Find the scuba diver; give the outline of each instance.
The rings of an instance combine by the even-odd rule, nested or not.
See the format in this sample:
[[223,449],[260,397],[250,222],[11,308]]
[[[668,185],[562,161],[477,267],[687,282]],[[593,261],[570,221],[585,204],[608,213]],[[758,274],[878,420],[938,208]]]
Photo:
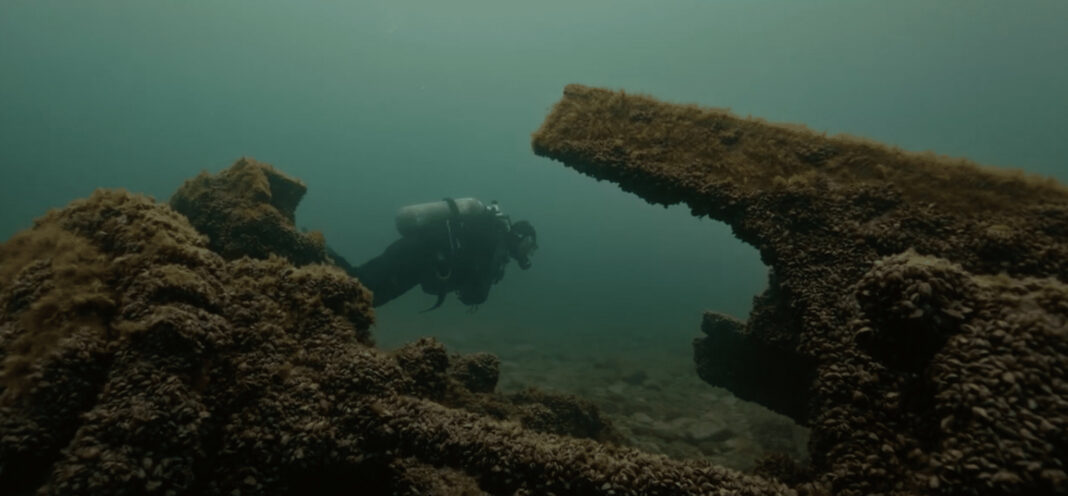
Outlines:
[[420,284],[424,292],[438,296],[436,303],[424,312],[440,307],[450,292],[456,292],[461,302],[475,309],[487,299],[491,287],[503,278],[505,266],[513,258],[524,271],[531,266],[530,257],[537,246],[535,229],[528,221],[511,222],[510,218],[502,213],[495,200],[488,206],[474,198],[448,199],[442,201],[405,206],[398,211],[395,221],[401,238],[394,242],[380,255],[357,267],[353,267],[335,253],[329,253],[339,265],[373,292],[375,308],[402,295],[415,286]]

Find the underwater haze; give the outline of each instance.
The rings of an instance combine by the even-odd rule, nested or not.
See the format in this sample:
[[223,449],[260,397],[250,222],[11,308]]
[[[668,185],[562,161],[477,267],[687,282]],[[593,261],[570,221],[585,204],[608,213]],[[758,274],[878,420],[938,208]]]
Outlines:
[[501,380],[525,353],[560,360],[612,356],[629,363],[652,363],[651,355],[692,371],[691,339],[698,335],[702,311],[719,310],[744,319],[768,275],[757,250],[739,242],[724,224],[694,217],[684,206],[657,206],[531,153],[530,138],[569,82],[647,94],[663,100],[719,107],[777,122],[797,122],[822,132],[855,134],[911,150],[930,150],[991,165],[1016,168],[1068,182],[1068,63],[1067,1],[563,1],[183,1],[179,2],[3,0],[0,4],[0,240],[30,226],[35,217],[100,188],[124,188],[166,201],[182,182],[203,170],[218,172],[243,155],[268,163],[308,184],[296,223],[324,233],[330,246],[354,263],[365,262],[397,238],[393,214],[406,204],[469,196],[496,201],[513,220],[528,219],[537,228],[539,249],[528,272],[513,265],[476,313],[451,298],[435,312],[419,313],[435,300],[417,289],[377,310],[376,340],[387,348],[430,334],[458,351],[489,350],[506,358]]

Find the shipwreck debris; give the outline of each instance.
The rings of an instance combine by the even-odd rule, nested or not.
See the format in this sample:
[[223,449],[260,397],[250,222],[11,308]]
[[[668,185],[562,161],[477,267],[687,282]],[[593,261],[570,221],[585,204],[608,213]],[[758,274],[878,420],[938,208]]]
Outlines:
[[[705,320],[710,336],[695,342],[695,359],[704,380],[776,409],[811,427],[812,470],[808,470],[817,486],[836,494],[912,493],[995,494],[1061,494],[1067,491],[1068,400],[1068,191],[1054,180],[980,166],[965,160],[906,152],[863,139],[818,134],[799,126],[778,125],[690,105],[676,105],[622,92],[570,85],[533,138],[533,151],[598,179],[606,179],[654,204],[686,203],[695,213],[728,223],[740,239],[756,247],[773,274],[767,293],[758,296],[744,328]],[[778,371],[762,378],[761,364],[777,360],[812,378],[800,391],[788,391],[798,378]],[[758,363],[735,367],[716,367],[724,356],[753,356]]]
[[[369,328],[374,319],[370,293],[343,271],[317,258],[317,245],[298,236],[290,215],[300,190],[293,181],[270,182],[283,176],[268,165],[242,158],[231,171],[198,179],[203,196],[189,218],[144,196],[106,189],[48,214],[0,246],[0,357],[5,367],[0,378],[0,494],[348,494],[355,490],[370,494],[529,494],[536,493],[609,494],[625,492],[668,495],[726,491],[736,494],[791,494],[782,483],[701,462],[675,460],[608,443],[614,431],[592,407],[571,397],[534,391],[508,396],[493,393],[498,372],[496,359],[482,355],[455,357],[432,339],[419,340],[391,354],[374,347]],[[247,236],[281,236],[250,241],[253,252],[243,252]]]

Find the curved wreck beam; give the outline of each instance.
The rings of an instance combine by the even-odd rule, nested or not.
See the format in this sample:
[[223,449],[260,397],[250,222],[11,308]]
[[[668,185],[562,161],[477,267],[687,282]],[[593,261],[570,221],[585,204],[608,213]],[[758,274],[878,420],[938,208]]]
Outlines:
[[768,291],[756,298],[745,328],[712,314],[703,329],[710,335],[694,344],[700,377],[788,415],[812,428],[811,452],[815,477],[836,495],[894,491],[936,492],[949,486],[962,493],[1039,494],[1068,490],[1063,454],[1068,442],[1068,329],[1068,191],[1055,181],[927,153],[911,153],[859,138],[823,135],[802,127],[736,117],[727,111],[666,103],[617,91],[570,85],[533,137],[533,151],[596,178],[608,180],[654,204],[686,203],[694,214],[726,222],[740,239],[756,247],[771,271]]

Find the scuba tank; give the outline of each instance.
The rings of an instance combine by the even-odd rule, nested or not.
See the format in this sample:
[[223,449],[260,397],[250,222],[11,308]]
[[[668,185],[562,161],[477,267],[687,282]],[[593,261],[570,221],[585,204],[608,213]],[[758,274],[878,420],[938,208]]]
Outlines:
[[407,237],[414,235],[428,226],[441,223],[449,219],[461,219],[481,215],[486,212],[486,207],[482,202],[474,198],[458,198],[426,203],[410,205],[400,208],[397,213],[395,219],[396,228],[402,236]]

